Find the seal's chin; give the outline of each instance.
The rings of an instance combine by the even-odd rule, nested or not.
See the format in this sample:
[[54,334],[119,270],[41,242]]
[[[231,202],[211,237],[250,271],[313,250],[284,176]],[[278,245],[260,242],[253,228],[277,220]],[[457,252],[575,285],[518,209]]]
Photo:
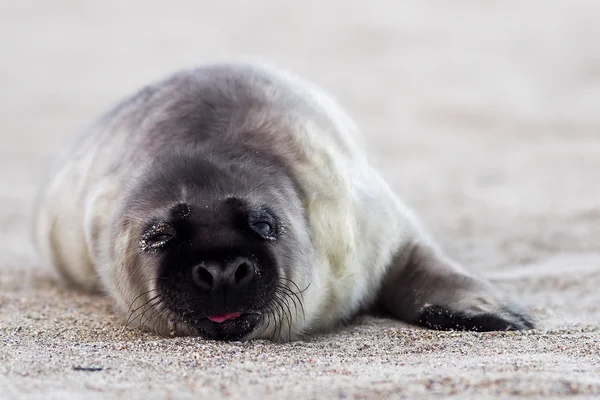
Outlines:
[[234,341],[242,340],[254,330],[260,321],[260,314],[250,313],[237,313],[231,313],[219,315],[211,315],[206,318],[198,320],[195,324],[195,328],[199,331],[201,335],[209,339],[219,340]]

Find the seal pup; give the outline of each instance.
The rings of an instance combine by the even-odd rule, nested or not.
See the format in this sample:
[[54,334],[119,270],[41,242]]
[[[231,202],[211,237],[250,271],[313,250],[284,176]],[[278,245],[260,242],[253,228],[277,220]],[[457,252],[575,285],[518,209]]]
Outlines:
[[483,331],[533,329],[533,319],[520,305],[449,258],[426,232],[413,212],[395,195],[362,150],[360,130],[335,99],[322,89],[279,67],[244,60],[206,64],[173,74],[142,89],[115,106],[67,144],[54,165],[37,202],[34,235],[41,256],[72,285],[88,291],[102,291],[113,297],[127,319],[127,323],[164,335],[197,335],[212,339],[243,340],[262,338],[278,341],[295,340],[315,333],[331,331],[363,310],[378,310],[402,321],[427,328]]

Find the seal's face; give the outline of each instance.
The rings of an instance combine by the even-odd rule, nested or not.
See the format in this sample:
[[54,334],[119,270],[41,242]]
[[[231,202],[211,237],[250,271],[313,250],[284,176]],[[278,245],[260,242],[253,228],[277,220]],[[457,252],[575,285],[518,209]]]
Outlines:
[[149,221],[143,229],[140,242],[141,250],[153,259],[156,266],[157,288],[162,298],[162,305],[170,311],[172,320],[182,322],[210,338],[234,340],[242,338],[256,329],[263,316],[267,314],[280,280],[278,261],[274,251],[283,229],[275,212],[266,205],[255,205],[234,197],[193,204],[182,203],[171,208],[167,219]]
[[208,338],[231,340],[247,340],[255,338],[290,339],[302,333],[307,321],[304,304],[305,292],[312,282],[314,258],[304,207],[297,189],[285,171],[265,158],[254,161],[239,157],[210,157],[199,151],[165,153],[155,159],[151,165],[140,169],[139,176],[133,180],[112,220],[114,251],[119,258],[112,270],[113,281],[119,283],[113,290],[123,295],[120,301],[128,315],[128,322],[163,335],[200,335]]

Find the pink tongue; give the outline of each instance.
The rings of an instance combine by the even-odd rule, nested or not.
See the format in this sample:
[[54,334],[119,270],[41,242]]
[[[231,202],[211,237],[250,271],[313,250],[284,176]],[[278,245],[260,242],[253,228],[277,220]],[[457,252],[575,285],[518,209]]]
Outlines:
[[234,319],[242,315],[238,312],[235,313],[230,313],[221,315],[217,315],[209,316],[208,319],[213,322],[217,323],[221,323],[225,321],[230,319]]

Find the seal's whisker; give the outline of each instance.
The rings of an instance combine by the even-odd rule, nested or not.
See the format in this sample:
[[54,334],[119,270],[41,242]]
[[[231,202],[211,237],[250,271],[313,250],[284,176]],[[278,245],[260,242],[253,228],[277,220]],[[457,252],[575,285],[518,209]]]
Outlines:
[[278,293],[275,297],[279,306],[280,314],[280,322],[278,326],[278,331],[277,340],[278,342],[281,338],[282,331],[283,327],[284,319],[288,321],[288,327],[291,323],[291,322],[286,311],[286,307],[284,298],[280,297]]
[[273,311],[272,305],[268,304],[265,308],[265,313],[264,311],[263,316],[261,319],[261,328],[257,330],[256,337],[257,335],[257,337],[261,335],[269,328]]
[[[132,300],[127,310],[131,310],[137,300],[141,297],[150,293],[154,291],[158,291],[160,290],[156,287],[155,287],[141,293]],[[165,280],[164,278],[156,277],[151,277],[140,282],[142,286],[151,281],[158,281]],[[135,313],[139,308],[144,306],[146,304],[141,304],[143,305],[131,311],[128,316],[127,321],[132,317],[133,313]]]
[[282,328],[284,320],[284,317],[287,322],[290,337],[291,335],[291,328],[292,322],[291,311],[287,303],[287,296],[280,286],[276,292],[275,298],[276,298],[281,310],[282,318],[280,322]]
[[284,277],[280,277],[280,279],[291,283],[296,289],[298,294],[301,294],[305,292],[311,285],[311,283],[308,284],[306,288],[301,290],[297,284],[291,279]]
[[275,337],[277,333],[278,326],[280,325],[281,313],[276,297],[275,296],[270,304],[271,310],[271,314],[273,317],[273,330],[271,338],[271,341],[275,341]]
[[167,323],[167,319],[163,318],[166,311],[170,311],[164,302],[160,301],[158,304],[153,307],[153,311],[151,315],[146,319],[145,324],[150,323],[154,320],[154,322],[150,331],[154,333],[162,336],[156,328],[157,325],[161,320]]
[[287,322],[288,328],[288,340],[291,340],[292,334],[292,319],[291,310],[289,306],[288,301],[289,297],[285,296],[283,299],[283,304],[285,307],[285,314]]
[[[142,329],[144,329],[146,324],[149,321],[155,316],[157,312],[164,304],[164,300],[162,296],[156,299],[153,303],[149,304],[149,307],[145,309],[143,313],[138,317],[140,321],[140,325]],[[151,310],[151,312],[149,316],[144,321],[144,315],[150,310]]]
[[[153,331],[158,334],[165,337],[172,336],[171,334],[173,331],[173,336],[176,331],[176,323],[172,328],[169,324],[171,320],[171,316],[174,312],[165,307],[158,314],[157,312],[157,317],[153,325]],[[156,325],[161,320],[166,323],[158,326],[167,329],[167,333],[163,334],[157,330]]]
[[[154,296],[139,306],[134,310],[131,312],[127,320],[125,327],[127,327],[140,317],[140,316],[144,311],[148,305],[158,297],[159,296]],[[134,314],[139,311],[141,314],[134,317]]]
[[[159,294],[152,297],[142,304],[133,310],[131,312],[128,317],[126,325],[127,326],[131,323],[137,319],[137,317],[136,317],[132,319],[133,316],[137,311],[146,306],[151,302],[160,296],[160,294]],[[144,293],[144,294],[148,294],[153,290]],[[140,297],[139,295],[136,299]]]
[[303,319],[305,319],[305,315],[303,303],[299,296],[297,292],[295,292],[290,288],[285,285],[278,285],[278,290],[282,293],[280,294],[293,302],[296,316],[298,313],[298,304],[301,310]]
[[152,289],[145,291],[141,293],[133,299],[130,304],[129,309],[131,309],[137,300],[141,297],[153,291],[158,290],[156,289]]

